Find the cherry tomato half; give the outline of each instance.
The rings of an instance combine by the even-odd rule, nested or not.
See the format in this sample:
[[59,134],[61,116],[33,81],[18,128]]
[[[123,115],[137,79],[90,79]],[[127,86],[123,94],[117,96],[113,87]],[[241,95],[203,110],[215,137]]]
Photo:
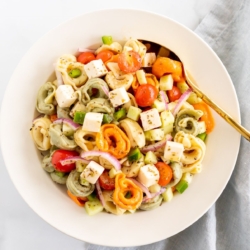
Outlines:
[[121,70],[126,73],[131,73],[135,72],[141,68],[142,60],[140,55],[136,52],[132,50],[130,51],[126,51],[119,54],[118,59],[118,65]]
[[68,164],[64,165],[61,164],[60,161],[72,156],[78,156],[79,154],[79,153],[75,151],[72,151],[60,149],[58,150],[57,150],[53,153],[51,162],[56,170],[62,172],[69,172],[75,169],[75,163]]
[[137,89],[135,94],[135,98],[138,105],[138,106],[143,107],[151,106],[154,102],[157,97],[158,93],[158,91],[156,87],[150,84],[141,84]]
[[100,52],[99,52],[96,57],[96,59],[101,59],[103,62],[104,63],[109,60],[111,59],[114,54],[112,51],[108,50],[104,50]]
[[86,64],[93,60],[97,59],[96,58],[94,54],[95,53],[89,52],[82,52],[82,53],[78,55],[77,60],[79,62],[83,64]]
[[172,89],[167,91],[167,94],[169,98],[170,102],[172,102],[179,99],[180,98],[182,94],[178,87],[174,86],[173,87]]
[[99,182],[101,187],[102,188],[106,190],[111,190],[115,189],[115,178],[110,178],[109,175],[108,171],[104,171],[99,178]]
[[156,168],[158,169],[160,176],[158,183],[161,186],[166,186],[171,180],[173,176],[173,172],[171,167],[165,163],[163,162],[157,162],[155,165]]

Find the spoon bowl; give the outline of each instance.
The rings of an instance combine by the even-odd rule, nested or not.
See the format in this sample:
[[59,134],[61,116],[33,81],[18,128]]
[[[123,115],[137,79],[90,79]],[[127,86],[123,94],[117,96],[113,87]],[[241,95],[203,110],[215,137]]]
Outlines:
[[235,129],[246,139],[250,142],[250,132],[240,124],[233,119],[227,112],[220,107],[211,99],[200,89],[192,76],[186,68],[184,64],[178,56],[172,51],[165,47],[155,43],[143,40],[140,40],[145,44],[150,44],[150,46],[154,48],[154,50],[158,47],[158,51],[163,50],[164,52],[164,56],[166,56],[174,60],[180,61],[182,63],[183,75],[187,84],[196,95],[200,98],[216,112],[228,123]]

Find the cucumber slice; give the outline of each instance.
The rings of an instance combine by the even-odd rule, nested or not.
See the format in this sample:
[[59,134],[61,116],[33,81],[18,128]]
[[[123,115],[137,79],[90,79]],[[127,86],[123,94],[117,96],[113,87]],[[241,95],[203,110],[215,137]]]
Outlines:
[[164,130],[164,134],[167,134],[172,132],[173,131],[174,121],[174,117],[170,111],[168,110],[164,110],[166,111],[161,112],[160,116],[162,124],[161,128]]
[[136,76],[139,83],[140,84],[146,84],[147,83],[146,76],[144,70],[137,70],[136,72]]
[[132,106],[130,106],[128,110],[127,117],[135,121],[138,121],[140,116],[140,114],[142,111],[142,110],[136,107]]
[[87,196],[89,202],[90,201],[99,201],[95,193],[96,192],[92,192],[91,194]]
[[125,108],[121,108],[121,109],[114,113],[114,117],[118,122],[121,118],[122,119],[126,117],[126,109]]
[[153,185],[148,188],[151,193],[156,193],[160,191],[161,187],[159,184],[155,184]]
[[155,156],[154,152],[150,151],[146,153],[145,158],[144,160],[145,164],[156,164],[158,161],[156,155]]
[[85,164],[83,164],[79,161],[77,161],[76,164],[76,171],[82,173],[80,172],[84,172],[83,171],[87,165]]
[[173,78],[171,74],[167,75],[165,75],[160,78],[160,82],[159,84],[160,90],[166,91],[167,90],[171,90],[173,87],[173,82],[174,84]]
[[112,36],[102,36],[102,40],[103,44],[109,45],[113,43],[113,39]]
[[159,128],[157,129],[149,130],[144,132],[146,140],[151,141],[159,141],[163,139],[164,137],[164,130],[163,128]]
[[140,148],[134,148],[136,149],[132,149],[129,154],[128,156],[128,160],[131,161],[136,161],[140,159],[141,157],[141,153],[139,149]]
[[88,201],[84,204],[86,205],[84,206],[87,213],[87,214],[91,216],[92,215],[94,215],[101,212],[102,210],[103,212],[103,207],[100,201],[98,200],[94,200],[96,201]]
[[[196,94],[192,92],[187,100],[187,102],[190,102],[188,103],[193,104],[201,102],[201,100]],[[185,83],[187,82],[179,82],[178,81],[177,86],[180,90],[182,94],[183,93],[190,87]]]
[[173,196],[173,192],[171,187],[170,187],[168,188],[167,188],[165,192],[162,193],[163,200],[166,202],[168,202],[172,200]]
[[157,109],[159,113],[165,110],[166,108],[166,106],[164,102],[157,99],[156,98],[152,106],[152,107]]

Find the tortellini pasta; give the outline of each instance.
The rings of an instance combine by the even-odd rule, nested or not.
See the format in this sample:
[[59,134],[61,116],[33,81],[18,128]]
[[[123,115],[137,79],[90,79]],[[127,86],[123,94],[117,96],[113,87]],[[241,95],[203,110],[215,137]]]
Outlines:
[[96,145],[96,134],[98,133],[94,132],[85,131],[81,128],[79,128],[74,134],[74,139],[76,144],[81,147],[84,151],[90,151],[94,149]]
[[88,112],[92,112],[105,113],[112,114],[114,113],[114,109],[110,102],[106,99],[102,98],[95,98],[90,101],[89,102],[86,107],[86,111]]
[[101,47],[97,49],[95,53],[97,54],[102,51],[105,50],[110,50],[116,53],[120,53],[122,50],[122,46],[121,44],[117,42],[114,42],[109,45],[105,44],[101,44],[103,45]]
[[83,104],[87,104],[91,99],[96,98],[108,98],[106,93],[105,92],[105,88],[108,92],[108,88],[109,89],[107,84],[103,79],[99,78],[93,78],[89,80],[88,80],[85,85],[80,88],[76,93],[78,96],[79,102],[80,100]]
[[182,143],[184,147],[183,157],[182,155],[181,160],[183,164],[182,172],[189,172],[193,170],[196,166],[200,165],[200,164],[204,157],[206,149],[205,143],[200,139],[190,134],[186,134],[182,130],[175,135],[174,140],[176,142]]
[[131,50],[131,49],[139,54],[141,57],[143,59],[146,53],[147,49],[145,45],[136,39],[130,39],[125,43],[124,48],[124,50]]
[[86,181],[85,185],[81,185],[80,182],[80,173],[75,170],[74,170],[72,171],[71,171],[67,179],[66,185],[69,191],[74,195],[78,197],[85,197],[89,195],[94,191],[95,187],[95,185],[87,182]]
[[157,195],[157,196],[150,200],[151,201],[141,203],[140,207],[139,208],[140,210],[144,210],[146,211],[154,209],[158,207],[162,204],[163,197],[161,195]]
[[[56,69],[60,72],[61,72],[64,84],[66,84],[70,85],[76,90],[86,83],[86,82],[88,79],[87,75],[86,75],[83,64],[76,61],[76,57],[72,55],[66,55],[68,54],[61,56],[58,60],[56,64]],[[77,77],[71,77],[69,74],[70,71],[74,69],[78,69],[80,71],[80,75]]]
[[140,159],[136,161],[131,163],[132,162],[127,161],[122,164],[122,168],[121,169],[124,174],[128,177],[137,177],[141,167],[145,165],[144,160],[144,156],[142,155]]
[[111,89],[115,89],[123,87],[127,90],[129,89],[132,84],[133,80],[133,75],[131,74],[125,74],[118,78],[115,75],[112,71],[110,71],[106,74],[105,79],[105,80]]
[[176,118],[175,123],[175,128],[176,132],[182,131],[186,133],[191,134],[194,136],[198,135],[200,132],[200,130],[198,120],[203,114],[204,113],[200,110],[188,109],[184,109],[180,111],[179,111]]
[[52,145],[54,145],[59,148],[67,150],[74,150],[77,146],[77,145],[74,140],[72,135],[69,135],[69,131],[67,130],[63,131],[63,123],[61,124],[51,124],[49,129],[50,141]]
[[49,130],[51,123],[50,119],[49,119],[46,117],[42,117],[34,120],[30,132],[37,148],[42,151],[46,151],[46,150],[50,149],[51,145],[50,140]]
[[113,191],[109,191],[105,190],[104,192],[103,190],[103,196],[105,203],[104,209],[108,212],[109,212],[116,215],[121,215],[125,213],[126,211],[126,210],[121,208],[114,203],[113,201],[112,194],[113,196]]
[[39,112],[48,115],[54,114],[56,111],[55,112],[55,107],[53,104],[53,103],[55,99],[55,95],[56,87],[50,82],[45,82],[41,87],[38,92],[37,99],[36,108],[38,111]]

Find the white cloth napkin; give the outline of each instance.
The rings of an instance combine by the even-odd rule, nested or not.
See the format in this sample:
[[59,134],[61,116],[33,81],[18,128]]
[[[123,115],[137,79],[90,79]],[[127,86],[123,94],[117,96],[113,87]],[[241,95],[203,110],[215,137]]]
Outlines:
[[[246,250],[250,249],[250,142],[242,138],[238,159],[232,176],[222,195],[206,214],[190,227],[176,235],[172,237],[162,241],[148,245],[138,247],[122,248],[105,247],[87,244],[87,250],[187,250]],[[199,35],[209,44],[221,59],[228,71],[233,81],[237,94],[239,100],[242,120],[242,125],[250,130],[250,26],[250,0],[218,0],[211,11],[201,22],[195,31]],[[155,229],[151,231],[156,234]],[[113,237],[108,234],[107,237]]]

